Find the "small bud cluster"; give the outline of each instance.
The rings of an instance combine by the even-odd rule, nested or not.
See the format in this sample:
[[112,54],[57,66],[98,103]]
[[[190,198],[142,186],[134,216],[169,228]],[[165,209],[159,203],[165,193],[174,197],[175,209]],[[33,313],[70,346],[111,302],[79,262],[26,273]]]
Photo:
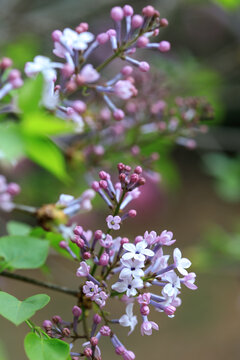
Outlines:
[[[12,69],[13,61],[9,58],[5,57],[0,60],[0,100],[10,93],[13,89],[17,89],[21,87],[23,84],[23,80],[22,80],[20,71],[16,69]],[[0,113],[4,113],[13,111],[15,109],[10,105],[5,105],[0,109]]]
[[14,209],[14,207],[13,198],[20,193],[21,189],[19,185],[18,184],[13,182],[11,183],[7,183],[5,176],[1,175],[0,176],[0,209],[4,211],[8,212]]
[[[197,289],[195,283],[196,273],[186,271],[192,263],[181,255],[181,251],[176,247],[173,252],[173,260],[170,262],[170,255],[165,254],[163,249],[174,244],[175,240],[171,231],[164,230],[158,235],[155,231],[145,232],[143,236],[138,235],[132,243],[129,238],[120,236],[114,237],[112,233],[118,230],[126,218],[136,216],[136,210],[124,211],[125,207],[133,200],[140,195],[139,187],[145,184],[142,167],[138,166],[132,171],[130,166],[118,163],[118,182],[114,185],[110,174],[104,171],[99,172],[99,181],[93,182],[93,188],[107,204],[111,212],[106,219],[105,230],[86,231],[79,225],[74,227],[72,235],[70,236],[71,244],[67,241],[61,241],[59,246],[70,254],[74,261],[80,262],[79,266],[76,271],[76,276],[81,279],[78,303],[72,308],[73,319],[69,322],[64,321],[58,316],[54,316],[52,321],[44,321],[43,326],[49,336],[71,342],[71,359],[85,357],[98,360],[102,359],[100,347],[102,337],[109,337],[114,348],[116,354],[122,356],[123,360],[135,359],[134,353],[126,348],[119,339],[112,327],[113,323],[125,327],[129,327],[128,335],[133,332],[138,322],[138,316],[133,313],[134,304],[139,304],[139,316],[142,320],[140,330],[141,335],[151,335],[153,330],[158,330],[157,323],[149,319],[151,307],[160,312],[164,312],[169,317],[174,317],[176,308],[182,304],[179,296],[182,284],[193,290]],[[126,312],[118,319],[112,319],[112,314],[107,313],[104,309],[110,306],[112,296],[126,303]],[[76,339],[87,339],[82,345],[82,351],[76,353],[73,349]],[[67,206],[68,202],[74,200],[62,195],[59,201],[61,206]],[[79,328],[82,322],[84,333],[80,335]],[[117,275],[119,279],[113,283],[111,279]],[[156,289],[153,293],[149,291],[152,286]],[[89,318],[91,309],[93,313],[89,324]]]
[[[115,120],[122,120],[125,116],[124,111],[115,104],[111,97],[125,101],[138,94],[133,75],[133,66],[141,72],[148,72],[151,66],[145,61],[140,61],[132,57],[138,48],[157,49],[161,52],[166,52],[170,50],[170,43],[164,40],[159,43],[150,43],[150,38],[158,36],[160,28],[167,26],[167,20],[160,17],[159,12],[151,6],[147,6],[142,9],[142,14],[135,14],[133,9],[129,4],[122,7],[117,6],[112,8],[110,15],[115,27],[95,36],[89,30],[88,23],[80,23],[74,30],[67,28],[62,31],[58,30],[53,31],[52,36],[54,44],[53,53],[64,62],[52,62],[49,58],[42,56],[36,56],[33,62],[26,63],[25,72],[30,78],[42,72],[44,83],[42,103],[47,109],[55,112],[57,116],[67,120],[72,120],[76,125],[76,131],[81,132],[90,125],[86,114],[87,106],[85,98],[86,91],[90,91],[101,96]],[[107,82],[102,78],[101,72],[114,58],[120,58],[124,63],[122,70]],[[98,48],[106,47],[108,43],[114,53],[95,68],[88,60]],[[76,93],[78,93],[78,98],[73,99]]]

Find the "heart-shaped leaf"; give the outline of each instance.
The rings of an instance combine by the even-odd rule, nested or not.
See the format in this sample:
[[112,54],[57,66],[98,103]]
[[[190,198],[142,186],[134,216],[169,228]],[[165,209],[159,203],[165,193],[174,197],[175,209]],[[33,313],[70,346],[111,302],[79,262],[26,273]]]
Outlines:
[[5,292],[0,291],[0,314],[7,319],[16,325],[20,324],[34,315],[36,311],[42,309],[50,301],[50,297],[45,294],[41,294],[35,295],[26,299],[22,301],[19,300],[15,297]]
[[56,339],[49,339],[40,337],[35,333],[30,333],[25,337],[24,344],[25,352],[30,360],[68,360],[69,356],[70,349],[68,344],[60,340]]
[[32,228],[27,224],[21,222],[15,221],[9,221],[7,224],[7,228],[9,235],[28,235],[30,232]]
[[5,268],[24,269],[32,269],[40,267],[44,264],[48,253],[49,244],[48,241],[28,236],[7,236],[0,238],[0,257],[4,258],[3,264],[0,265],[1,269]]

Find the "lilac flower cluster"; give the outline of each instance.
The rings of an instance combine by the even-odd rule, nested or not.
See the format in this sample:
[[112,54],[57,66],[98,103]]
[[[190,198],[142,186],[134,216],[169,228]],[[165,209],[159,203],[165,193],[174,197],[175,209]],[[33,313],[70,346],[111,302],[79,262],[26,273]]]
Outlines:
[[8,212],[14,209],[15,205],[14,206],[13,198],[20,193],[21,189],[19,185],[18,184],[13,182],[9,183],[7,183],[5,176],[1,175],[0,176],[0,210]]
[[[113,327],[117,324],[124,327],[129,327],[129,335],[133,332],[138,322],[138,316],[133,313],[134,304],[139,304],[139,315],[142,319],[140,329],[141,335],[151,335],[153,330],[159,330],[156,322],[149,320],[150,306],[160,312],[165,312],[169,317],[173,317],[177,307],[181,305],[180,294],[182,284],[193,290],[197,289],[195,282],[196,274],[192,272],[188,273],[187,269],[192,265],[188,259],[182,257],[181,251],[176,247],[173,252],[173,259],[170,263],[170,255],[165,254],[163,249],[174,244],[175,240],[171,231],[164,230],[159,235],[154,231],[146,231],[143,236],[137,236],[133,243],[126,237],[119,236],[115,237],[115,233],[127,218],[135,217],[137,212],[133,209],[126,211],[127,205],[141,194],[139,187],[145,184],[142,167],[138,166],[132,171],[130,166],[118,163],[118,182],[114,183],[110,175],[104,171],[99,172],[100,181],[94,181],[92,187],[106,203],[111,212],[106,219],[106,230],[86,231],[79,225],[75,227],[70,238],[72,245],[67,240],[61,241],[59,245],[69,253],[76,262],[81,261],[76,271],[76,276],[83,279],[80,285],[77,305],[72,308],[73,322],[65,322],[58,316],[54,316],[52,321],[47,320],[42,324],[49,336],[71,341],[71,359],[78,359],[82,356],[98,360],[102,359],[99,344],[102,336],[109,337],[117,355],[121,355],[124,360],[131,360],[135,359],[134,353],[126,348],[119,339]],[[111,298],[117,298],[126,304],[126,312],[118,319],[112,319],[110,314],[104,310],[111,304]],[[75,339],[86,339],[80,351]],[[88,319],[90,310],[93,310],[90,329]],[[83,335],[79,331],[79,325],[83,324]],[[69,200],[62,195],[59,202]],[[118,274],[118,279],[113,283],[112,278]],[[149,291],[152,286],[156,289],[153,293]]]
[[[13,90],[16,89],[20,88],[23,84],[23,80],[22,80],[20,71],[16,69],[12,69],[12,67],[13,63],[11,59],[6,57],[3,57],[0,61],[0,100],[1,100]],[[13,103],[4,103],[0,108],[0,114],[12,112],[16,110]]]
[[[117,106],[111,98],[113,95],[116,99],[125,100],[137,95],[138,91],[134,84],[133,66],[143,72],[148,72],[150,68],[148,62],[136,60],[133,55],[138,48],[157,49],[162,53],[170,50],[170,43],[165,41],[150,43],[150,38],[158,36],[159,29],[168,25],[167,19],[161,18],[159,12],[151,6],[147,6],[142,9],[142,15],[136,14],[130,5],[126,5],[122,8],[117,6],[112,9],[110,15],[114,24],[114,29],[109,29],[95,37],[89,30],[88,23],[80,23],[74,30],[67,28],[62,31],[56,29],[52,34],[54,45],[53,53],[64,62],[52,62],[49,58],[42,56],[36,56],[33,62],[26,63],[25,72],[29,77],[33,77],[39,73],[43,74],[44,84],[42,102],[43,106],[52,111],[59,117],[73,121],[76,125],[76,131],[81,132],[86,128],[91,128],[94,124],[89,123],[86,114],[87,106],[84,95],[88,91],[100,95],[110,111],[115,120],[122,120],[125,115],[122,109]],[[113,54],[95,68],[88,59],[98,48],[107,45],[109,42]],[[112,78],[106,81],[100,72],[115,58],[120,58],[124,63],[121,71]]]

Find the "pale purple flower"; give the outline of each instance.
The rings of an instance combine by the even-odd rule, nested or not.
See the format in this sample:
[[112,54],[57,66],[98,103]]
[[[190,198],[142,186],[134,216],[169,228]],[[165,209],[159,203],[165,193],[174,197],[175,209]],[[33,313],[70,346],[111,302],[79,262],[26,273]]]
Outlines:
[[124,100],[126,100],[137,94],[137,91],[134,85],[128,80],[119,80],[114,86],[114,93],[120,98]]
[[121,262],[124,267],[121,271],[119,277],[121,279],[130,278],[128,277],[133,276],[134,278],[138,278],[144,276],[144,272],[142,269],[144,266],[144,262],[139,260],[131,259],[127,260],[121,259]]
[[135,359],[135,355],[132,351],[128,350],[125,350],[122,356],[123,356],[123,360],[133,360]]
[[150,234],[147,230],[144,234],[144,238],[148,245],[151,245],[156,243],[157,241],[156,242],[157,237],[157,233],[155,231],[151,231]]
[[188,274],[188,273],[185,269],[190,267],[191,265],[191,261],[186,258],[182,258],[182,255],[180,249],[176,248],[175,247],[173,254],[174,259],[174,263],[179,272],[184,276]]
[[123,315],[119,320],[120,325],[126,327],[130,327],[130,330],[128,334],[129,336],[134,330],[134,329],[138,322],[137,319],[137,317],[133,315],[133,303],[131,303],[126,306],[126,314]]
[[168,267],[168,261],[170,257],[169,255],[163,255],[163,252],[161,248],[155,255],[152,261],[151,272],[156,273]]
[[154,322],[152,321],[148,321],[147,317],[144,316],[144,320],[141,326],[141,335],[152,335],[152,330],[155,329],[155,330],[159,330],[159,329],[158,325]]
[[100,245],[105,248],[109,248],[113,245],[113,241],[112,236],[108,234],[106,235],[103,234],[102,238],[99,241]]
[[98,293],[98,285],[95,284],[91,281],[86,281],[85,285],[83,287],[83,291],[86,296],[86,297],[90,297],[91,298],[96,294]]
[[[88,43],[94,40],[94,36],[92,33],[88,32],[83,32],[79,34],[75,31],[69,28],[65,28],[63,31],[62,35],[60,37],[60,44],[62,44],[66,49],[70,51],[75,50],[79,50],[83,51],[84,50],[88,47]],[[55,55],[62,57],[56,51],[54,51]]]
[[111,229],[115,230],[119,230],[120,228],[121,218],[119,216],[115,216],[109,215],[106,219],[108,228]]
[[173,234],[171,231],[164,230],[158,237],[157,240],[158,243],[162,245],[169,246],[173,244],[177,240],[172,240]]
[[140,295],[139,295],[137,299],[138,303],[144,305],[148,305],[150,302],[151,294],[149,293],[144,293]]
[[76,276],[81,277],[85,277],[89,275],[90,267],[86,262],[82,261],[80,264],[80,267],[77,269]]
[[100,292],[94,295],[92,299],[94,301],[101,307],[99,308],[103,308],[104,307],[106,303],[106,298],[107,300],[108,296],[104,291],[100,291]]
[[53,62],[48,58],[44,56],[39,55],[34,58],[33,62],[27,62],[25,65],[25,72],[28,77],[32,77],[36,75],[41,72],[46,82],[47,81],[48,82],[56,79],[57,74],[55,69],[58,68],[62,68],[64,64]]
[[162,276],[162,280],[169,282],[164,286],[163,291],[165,293],[169,296],[172,297],[176,297],[176,294],[177,296],[179,290],[181,287],[180,279],[179,278],[174,271],[170,271],[167,273],[163,275],[165,276]]
[[57,201],[56,205],[64,206],[68,206],[74,199],[74,196],[66,194],[61,194],[58,201]]
[[142,241],[140,242],[139,242],[135,245],[130,243],[124,244],[123,247],[127,252],[124,254],[122,258],[125,260],[134,259],[141,261],[145,261],[145,255],[148,256],[154,256],[154,252],[152,250],[148,249],[147,250],[148,243],[147,245],[146,241]]
[[100,74],[94,68],[91,64],[86,64],[81,70],[80,75],[84,83],[92,83],[96,81],[100,78]]
[[196,274],[194,272],[190,272],[192,273],[189,273],[182,279],[181,280],[185,286],[192,290],[196,290],[198,288],[194,283],[196,279]]
[[130,276],[129,278],[126,278],[122,281],[116,283],[112,285],[112,289],[118,291],[116,292],[122,293],[126,291],[126,294],[129,298],[130,296],[134,296],[137,294],[137,290],[135,289],[139,289],[143,288],[143,280],[139,278],[134,278],[133,280]]

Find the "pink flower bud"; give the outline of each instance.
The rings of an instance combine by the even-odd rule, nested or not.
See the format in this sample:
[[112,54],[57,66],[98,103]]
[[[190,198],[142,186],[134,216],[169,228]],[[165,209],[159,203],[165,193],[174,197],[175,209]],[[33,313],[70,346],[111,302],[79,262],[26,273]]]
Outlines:
[[137,166],[134,170],[135,173],[139,175],[142,173],[142,167],[141,166]]
[[107,33],[109,36],[110,37],[116,37],[116,31],[113,29],[109,29],[107,32]]
[[7,187],[7,191],[10,195],[14,196],[20,193],[21,189],[19,185],[15,183],[9,183]]
[[114,6],[111,10],[111,14],[110,12],[111,17],[114,21],[118,21],[117,22],[122,20],[124,16],[124,12],[122,8],[118,6],[115,7]]
[[10,67],[11,67],[13,63],[11,59],[7,57],[3,57],[0,63],[0,69],[5,70]]
[[98,343],[98,338],[96,337],[91,337],[90,340],[90,342],[92,346],[96,346]]
[[62,318],[58,315],[56,315],[52,317],[53,322],[56,324],[58,324],[62,322]]
[[108,174],[104,171],[100,171],[99,174],[99,176],[101,180],[105,180],[109,178],[109,174]]
[[132,183],[136,183],[139,179],[139,177],[137,173],[133,173],[130,177],[130,182]]
[[96,181],[94,181],[91,186],[94,191],[98,192],[100,188],[99,183]]
[[109,260],[109,256],[105,251],[101,256],[99,260],[99,265],[104,266],[108,265]]
[[133,68],[131,66],[127,65],[128,66],[124,66],[121,71],[122,75],[127,76],[131,75],[133,71]]
[[136,210],[132,209],[131,210],[130,209],[128,213],[129,217],[133,218],[136,217],[137,213]]
[[143,239],[142,236],[137,236],[134,241],[135,245],[136,244],[140,242],[144,240]]
[[153,6],[149,5],[147,6],[142,9],[142,11],[143,15],[147,17],[151,17],[155,14],[155,10]]
[[133,29],[136,29],[142,26],[143,22],[143,17],[140,15],[134,15],[132,18],[132,25]]
[[115,349],[116,354],[119,355],[123,355],[126,350],[123,346],[117,346]]
[[59,42],[62,35],[62,32],[59,30],[55,30],[51,33],[53,34],[51,35],[54,42]]
[[81,308],[77,306],[73,306],[72,311],[72,312],[74,316],[75,317],[79,318],[81,316],[82,312]]
[[93,318],[93,322],[96,324],[99,324],[100,323],[102,319],[100,315],[96,314],[95,314]]
[[46,331],[47,329],[51,329],[52,327],[52,322],[49,320],[44,320],[42,325],[44,329],[45,327]]
[[62,249],[66,249],[68,246],[67,242],[65,241],[61,241],[60,240],[59,245]]
[[165,307],[164,312],[169,316],[175,315],[174,314],[176,310],[176,307],[172,306],[173,305],[169,305]]
[[102,237],[102,231],[101,230],[97,230],[95,233],[94,237],[96,240],[100,240]]
[[102,189],[107,189],[108,185],[106,181],[104,180],[100,180],[99,184]]
[[86,111],[86,105],[83,101],[79,100],[77,100],[73,102],[72,106],[76,112],[79,112],[77,113],[81,114]]
[[127,243],[129,243],[129,239],[125,237],[124,236],[121,240],[121,245],[123,245]]
[[145,48],[148,43],[149,43],[149,39],[145,36],[142,36],[138,38],[137,43],[137,47],[141,48]]
[[105,33],[100,33],[99,35],[98,33],[96,40],[97,38],[98,43],[102,45],[106,43],[108,40],[109,42],[109,34]]
[[106,326],[102,326],[100,330],[101,335],[104,336],[110,336],[111,332],[111,330],[108,326],[104,325]]
[[91,253],[89,252],[84,252],[83,256],[84,260],[87,260],[91,258]]
[[118,121],[122,120],[125,116],[124,112],[120,109],[116,109],[113,114],[114,119]]
[[84,244],[85,245],[83,238],[82,240],[79,236],[76,236],[75,239],[75,241],[74,241],[76,245],[80,248],[84,248]]
[[144,62],[140,62],[139,66],[139,70],[143,72],[148,72],[150,70],[150,66],[147,62],[143,61]]
[[75,235],[81,236],[83,234],[83,230],[82,226],[77,226],[73,229],[75,230],[73,231]]
[[168,20],[166,18],[162,18],[160,21],[160,26],[163,27],[167,27],[168,25]]
[[171,46],[171,44],[167,41],[161,41],[159,44],[159,45],[158,49],[162,52],[168,52],[170,50]]
[[134,12],[134,11],[132,7],[133,6],[127,5],[126,4],[123,8],[124,16],[132,16]]
[[150,311],[149,307],[146,305],[142,305],[140,309],[141,314],[144,315],[149,315]]

